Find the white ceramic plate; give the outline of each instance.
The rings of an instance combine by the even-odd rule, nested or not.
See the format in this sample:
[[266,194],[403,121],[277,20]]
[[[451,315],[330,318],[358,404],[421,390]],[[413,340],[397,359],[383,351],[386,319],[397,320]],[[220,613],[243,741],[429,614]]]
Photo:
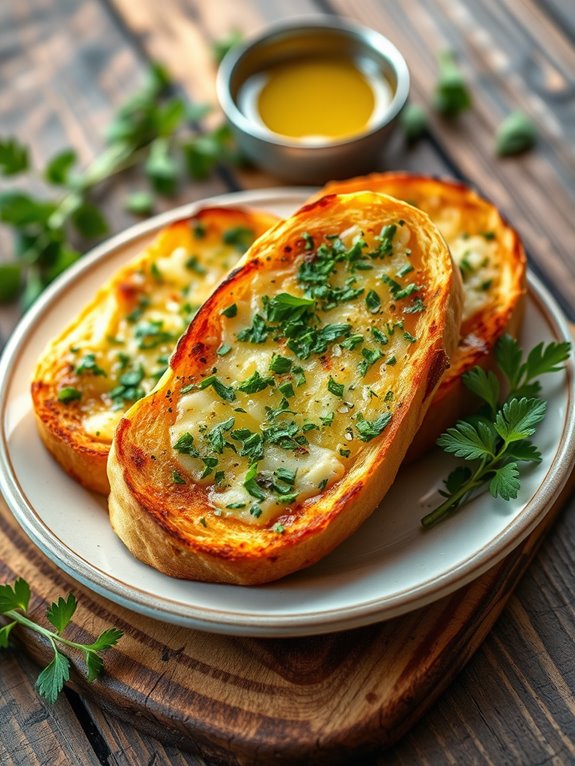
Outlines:
[[[36,431],[28,388],[35,361],[47,342],[69,322],[107,277],[167,222],[193,213],[199,205],[189,205],[137,226],[96,249],[48,290],[21,323],[11,339],[0,364],[0,486],[11,509],[26,532],[53,562],[84,584],[112,600],[151,617],[209,631],[242,635],[292,636],[337,631],[393,617],[432,602],[476,578],[511,551],[543,518],[564,484],[575,457],[574,366],[572,360],[564,373],[546,376],[543,395],[549,400],[549,413],[535,439],[544,457],[541,464],[524,471],[519,498],[513,502],[494,501],[487,493],[475,499],[460,513],[427,533],[421,530],[419,518],[439,502],[437,490],[452,464],[439,450],[401,472],[387,499],[355,535],[317,565],[268,586],[240,587],[182,581],[170,578],[135,560],[113,533],[108,523],[105,501],[81,488],[60,469],[43,447]],[[528,348],[540,341],[568,339],[568,328],[555,302],[532,276],[521,342]],[[279,190],[238,193],[208,200],[204,204],[230,205],[245,204],[286,216],[308,197],[307,190]]]

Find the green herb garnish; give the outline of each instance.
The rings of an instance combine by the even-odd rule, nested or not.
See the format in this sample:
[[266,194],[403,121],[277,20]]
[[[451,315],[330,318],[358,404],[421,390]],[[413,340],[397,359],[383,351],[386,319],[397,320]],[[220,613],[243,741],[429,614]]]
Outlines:
[[560,371],[563,363],[569,356],[571,346],[567,342],[539,344],[529,352],[526,359],[516,340],[506,335],[497,342],[495,353],[498,368],[508,389],[505,401],[500,405],[500,384],[496,375],[477,366],[463,375],[464,385],[485,403],[479,414],[462,420],[439,437],[437,444],[445,451],[469,462],[470,466],[458,466],[444,482],[445,490],[440,493],[446,498],[444,502],[420,521],[425,528],[433,526],[456,511],[470,494],[487,485],[492,496],[507,500],[516,498],[520,487],[518,462],[541,462],[541,456],[535,445],[529,440],[544,417],[547,403],[539,397],[541,387],[537,378],[541,375]]
[[7,648],[9,644],[9,636],[14,627],[20,625],[41,635],[47,640],[54,655],[52,661],[42,670],[37,679],[36,686],[38,693],[50,703],[55,703],[70,675],[70,660],[59,648],[63,646],[80,651],[84,656],[88,681],[94,682],[103,670],[103,660],[101,655],[116,644],[123,634],[120,630],[113,628],[107,629],[98,636],[94,642],[87,644],[72,641],[61,636],[76,612],[77,604],[75,597],[70,593],[66,599],[61,597],[49,606],[46,612],[47,619],[55,630],[44,627],[31,618],[28,612],[30,597],[30,587],[24,579],[18,578],[13,585],[5,584],[0,586],[0,614],[9,621],[0,629],[0,648]]

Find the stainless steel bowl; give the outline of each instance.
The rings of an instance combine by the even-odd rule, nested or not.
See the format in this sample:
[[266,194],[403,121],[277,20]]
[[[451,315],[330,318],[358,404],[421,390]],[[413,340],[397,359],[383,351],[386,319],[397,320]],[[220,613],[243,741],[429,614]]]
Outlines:
[[[408,97],[410,77],[405,60],[395,46],[386,38],[374,30],[341,20],[326,21],[322,19],[302,22],[289,21],[278,24],[240,46],[235,47],[226,55],[219,68],[217,79],[217,92],[220,103],[242,150],[256,165],[285,180],[300,183],[322,183],[328,180],[360,174],[374,168],[374,159],[384,146]],[[248,117],[239,106],[238,97],[241,86],[252,76],[274,65],[305,56],[322,56],[344,56],[363,64],[376,65],[390,84],[392,93],[391,101],[367,130],[344,140],[327,140],[310,144],[273,133],[262,124]]]

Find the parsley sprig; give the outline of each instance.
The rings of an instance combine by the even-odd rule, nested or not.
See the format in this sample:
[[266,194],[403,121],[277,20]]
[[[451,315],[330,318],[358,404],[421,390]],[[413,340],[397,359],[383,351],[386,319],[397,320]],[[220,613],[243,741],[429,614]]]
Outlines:
[[30,587],[24,579],[18,577],[13,585],[5,584],[0,586],[0,615],[9,620],[0,630],[0,648],[7,648],[11,631],[19,624],[43,636],[48,641],[54,654],[52,661],[41,671],[36,682],[38,693],[50,703],[54,703],[70,675],[70,660],[58,647],[63,646],[80,651],[84,656],[88,681],[93,682],[101,673],[103,669],[102,653],[116,644],[123,634],[119,629],[111,628],[102,632],[92,644],[83,644],[64,638],[62,634],[71,621],[77,606],[76,598],[70,593],[67,598],[61,597],[47,608],[46,617],[55,630],[46,628],[31,619],[28,613],[30,597]]
[[540,462],[542,458],[538,449],[530,440],[546,413],[547,403],[540,398],[541,386],[538,379],[541,375],[561,371],[563,362],[569,357],[571,346],[566,342],[540,343],[530,351],[526,359],[516,340],[505,334],[498,342],[495,351],[496,362],[507,391],[505,401],[500,404],[501,386],[496,374],[477,366],[462,376],[465,386],[483,401],[483,407],[478,414],[462,420],[439,437],[437,443],[446,452],[467,461],[470,465],[460,465],[452,471],[444,482],[444,489],[441,493],[445,499],[436,509],[421,519],[422,526],[429,529],[456,511],[470,494],[486,485],[493,497],[508,500],[517,498],[520,486],[518,464],[522,462]]

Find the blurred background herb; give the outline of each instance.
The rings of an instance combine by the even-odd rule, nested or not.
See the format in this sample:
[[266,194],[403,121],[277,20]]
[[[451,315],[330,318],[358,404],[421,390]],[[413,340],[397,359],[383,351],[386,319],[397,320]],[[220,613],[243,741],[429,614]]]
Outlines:
[[[23,310],[28,308],[48,284],[80,257],[81,250],[109,232],[108,221],[91,194],[99,185],[137,165],[146,177],[148,188],[129,194],[124,201],[124,208],[136,216],[153,213],[156,196],[173,197],[186,174],[192,181],[208,178],[218,164],[234,165],[241,162],[228,127],[223,124],[208,132],[201,131],[197,124],[211,109],[204,105],[191,105],[175,93],[168,73],[160,63],[151,66],[144,86],[119,109],[106,131],[104,151],[84,170],[79,169],[75,149],[67,148],[56,154],[40,172],[34,165],[30,150],[13,137],[0,138],[0,176],[11,179],[27,174],[39,176],[54,193],[46,197],[36,196],[16,188],[0,192],[0,221],[10,228],[14,236],[14,255],[12,260],[0,264],[0,302],[5,303],[20,298]],[[240,39],[236,33],[234,38],[221,43],[214,55],[218,58]]]

